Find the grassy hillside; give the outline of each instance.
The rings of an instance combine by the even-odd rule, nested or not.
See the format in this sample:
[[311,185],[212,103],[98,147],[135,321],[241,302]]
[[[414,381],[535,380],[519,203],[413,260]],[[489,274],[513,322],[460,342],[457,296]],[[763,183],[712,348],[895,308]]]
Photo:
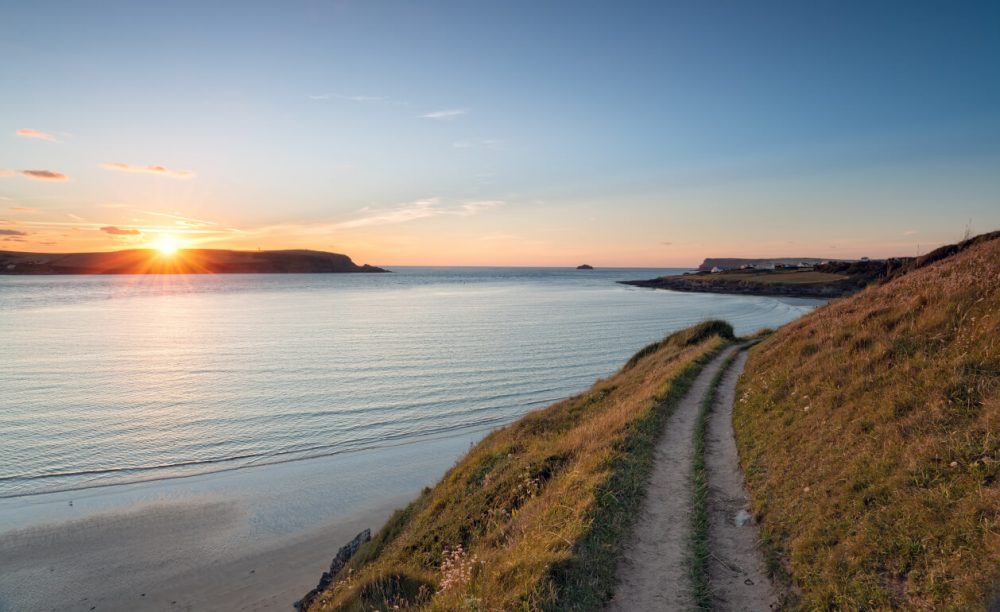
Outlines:
[[893,279],[826,306],[786,326],[754,348],[740,384],[734,422],[751,493],[776,568],[789,574],[800,606],[807,609],[912,608],[979,609],[996,600],[1000,576],[1000,242],[992,234],[915,261]]
[[357,610],[390,609],[395,605],[447,610],[600,609],[610,596],[620,545],[635,517],[651,462],[653,445],[672,406],[687,389],[699,368],[733,336],[726,323],[710,322],[674,334],[642,350],[616,374],[598,382],[586,392],[530,414],[510,426],[492,433],[446,474],[441,482],[392,518],[382,531],[362,548],[330,588],[311,605],[312,610]]

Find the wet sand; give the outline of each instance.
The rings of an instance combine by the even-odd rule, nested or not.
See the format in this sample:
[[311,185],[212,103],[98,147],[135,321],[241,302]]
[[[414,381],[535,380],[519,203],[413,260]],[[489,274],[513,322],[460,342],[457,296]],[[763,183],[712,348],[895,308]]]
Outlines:
[[0,537],[0,610],[290,610],[293,603],[313,587],[339,547],[364,528],[378,529],[394,509],[405,505],[409,498],[397,498],[297,535],[258,543],[244,540],[248,515],[234,502],[159,504],[123,512],[104,513],[86,519],[8,532]]
[[0,612],[46,610],[291,610],[292,604],[313,588],[339,548],[365,528],[378,529],[395,509],[403,507],[425,486],[431,485],[470,447],[470,437],[454,437],[410,445],[197,476],[14,498],[0,499]]

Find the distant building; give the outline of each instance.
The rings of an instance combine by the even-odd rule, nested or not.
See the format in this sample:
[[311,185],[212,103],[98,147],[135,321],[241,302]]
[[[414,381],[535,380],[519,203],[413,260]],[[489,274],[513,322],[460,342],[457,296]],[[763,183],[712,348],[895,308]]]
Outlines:
[[716,266],[711,269],[711,273],[719,273],[723,272],[723,269],[717,266]]
[[862,262],[869,262],[870,260],[870,258],[868,257],[861,257],[860,260]]

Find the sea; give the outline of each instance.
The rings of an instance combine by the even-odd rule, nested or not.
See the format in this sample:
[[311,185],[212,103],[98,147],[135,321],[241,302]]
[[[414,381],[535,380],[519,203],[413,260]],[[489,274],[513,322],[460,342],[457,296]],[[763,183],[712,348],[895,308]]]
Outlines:
[[[682,272],[672,269],[451,268],[397,267],[389,274],[235,275],[0,277],[0,500],[256,469],[275,464],[353,455],[351,470],[388,469],[423,484],[435,481],[454,457],[435,465],[406,458],[449,438],[461,439],[463,447],[532,410],[579,392],[616,370],[639,348],[681,328],[709,318],[726,319],[741,335],[787,323],[821,304],[818,300],[671,292],[630,287],[616,282]],[[406,453],[375,453],[371,450],[405,447]],[[385,466],[395,456],[401,465]],[[380,464],[366,466],[364,456]]]

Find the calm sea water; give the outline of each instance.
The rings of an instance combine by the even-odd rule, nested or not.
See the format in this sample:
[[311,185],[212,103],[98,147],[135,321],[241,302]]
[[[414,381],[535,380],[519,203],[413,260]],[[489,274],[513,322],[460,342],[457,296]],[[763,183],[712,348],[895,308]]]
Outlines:
[[709,317],[729,319],[740,333],[781,325],[814,307],[818,301],[664,292],[621,286],[615,280],[649,278],[672,271],[644,269],[575,270],[567,269],[400,268],[392,275],[295,275],[0,277],[0,497],[166,478],[418,442],[423,439],[488,430],[584,388],[618,368],[634,351],[674,330]]

